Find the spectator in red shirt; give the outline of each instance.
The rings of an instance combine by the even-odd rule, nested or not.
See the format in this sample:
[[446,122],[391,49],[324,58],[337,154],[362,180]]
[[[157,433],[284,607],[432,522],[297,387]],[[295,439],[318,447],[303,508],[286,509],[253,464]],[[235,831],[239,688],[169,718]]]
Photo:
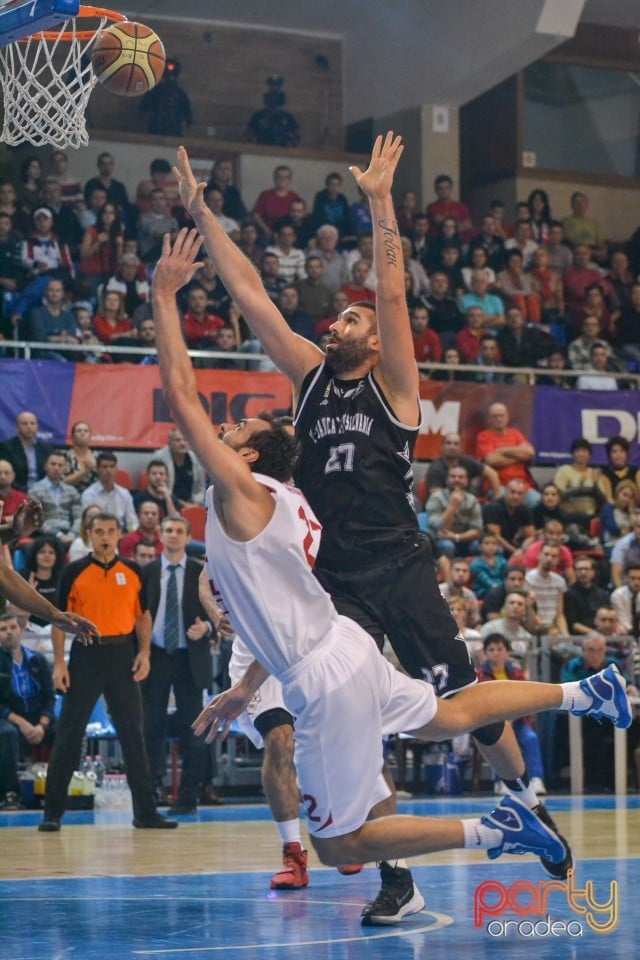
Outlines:
[[540,495],[530,474],[528,468],[535,455],[535,450],[520,431],[509,426],[509,414],[506,406],[501,403],[494,403],[489,407],[488,416],[489,427],[478,434],[476,441],[476,458],[497,470],[501,483],[504,487],[513,479],[521,480],[526,487],[525,505],[531,508],[540,501]]
[[264,234],[266,239],[272,239],[274,226],[278,220],[289,215],[292,201],[301,199],[298,193],[290,189],[293,176],[291,168],[286,165],[280,165],[275,168],[273,176],[274,182],[274,187],[260,193],[253,211],[253,215],[258,227]]
[[130,337],[133,330],[133,325],[130,318],[126,315],[123,295],[118,292],[105,290],[102,294],[98,310],[93,320],[94,331],[102,343],[109,345],[117,345],[118,340]]
[[226,322],[220,317],[208,311],[208,303],[207,292],[199,286],[194,286],[189,289],[187,296],[187,309],[183,316],[183,329],[187,346],[192,349],[215,349],[214,343],[217,332]]
[[541,550],[546,543],[559,548],[558,560],[551,570],[564,577],[569,584],[575,582],[576,577],[574,567],[573,555],[568,547],[563,544],[564,525],[559,519],[549,519],[545,521],[543,536],[532,542],[526,550],[521,554],[517,552],[510,557],[509,562],[519,564],[529,569],[537,568]]
[[605,286],[606,282],[601,272],[591,265],[591,248],[585,244],[580,244],[573,250],[573,265],[565,274],[563,279],[566,311],[574,322],[578,323],[583,317],[586,306],[586,297],[587,289],[594,284]]
[[456,222],[461,240],[468,243],[471,238],[472,230],[472,223],[469,209],[465,204],[451,199],[453,180],[447,174],[441,174],[434,180],[434,188],[437,200],[428,205],[427,211],[433,234],[438,235],[440,231],[440,225],[446,217],[453,218]]
[[350,284],[344,286],[342,290],[347,296],[350,303],[360,301],[366,301],[375,303],[376,297],[375,290],[368,286],[366,282],[369,274],[370,266],[367,261],[361,259],[354,262],[351,270],[352,280]]
[[480,342],[484,332],[484,322],[485,316],[481,307],[475,305],[467,310],[465,316],[465,325],[456,336],[455,345],[463,363],[474,363],[480,354]]
[[16,476],[13,467],[9,461],[5,459],[0,459],[0,502],[2,506],[0,514],[3,523],[10,523],[13,516],[21,503],[25,502],[28,498],[27,494],[14,488],[13,485]]
[[417,362],[440,362],[442,355],[442,345],[436,332],[429,328],[429,313],[427,307],[420,305],[415,305],[410,312],[410,321],[413,339],[415,357]]
[[149,541],[155,544],[156,556],[160,556],[163,550],[163,546],[160,537],[160,509],[156,502],[146,500],[141,503],[137,512],[139,524],[136,530],[123,536],[120,540],[118,546],[118,554],[125,559],[133,559],[136,545],[143,541]]

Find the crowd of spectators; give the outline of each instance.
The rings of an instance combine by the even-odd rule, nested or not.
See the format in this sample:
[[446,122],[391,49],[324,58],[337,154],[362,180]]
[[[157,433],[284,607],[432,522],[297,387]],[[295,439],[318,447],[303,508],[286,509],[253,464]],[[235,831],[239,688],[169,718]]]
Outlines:
[[[576,190],[566,217],[554,220],[547,194],[539,189],[517,205],[511,225],[498,199],[475,225],[467,206],[453,198],[453,181],[443,173],[434,182],[435,199],[422,211],[412,190],[399,197],[397,213],[406,271],[406,287],[417,360],[423,364],[444,363],[448,369],[421,368],[424,377],[508,383],[518,379],[517,367],[545,367],[544,382],[564,387],[576,386],[576,379],[563,376],[563,369],[580,370],[579,389],[614,389],[626,385],[624,374],[640,365],[640,268],[623,244],[607,244],[598,223],[589,216],[587,194]],[[170,163],[156,158],[131,199],[124,184],[115,177],[115,158],[105,151],[97,159],[97,175],[84,184],[73,176],[66,153],[55,150],[45,170],[41,159],[27,157],[14,181],[0,182],[0,286],[3,292],[2,334],[52,346],[35,354],[63,361],[155,363],[154,353],[92,350],[91,346],[154,348],[155,332],[150,302],[150,281],[163,236],[191,222],[180,203]],[[233,162],[224,157],[213,164],[204,199],[226,232],[254,264],[268,292],[294,330],[322,345],[332,320],[347,301],[376,299],[370,213],[361,198],[349,204],[339,172],[328,173],[324,184],[308,202],[295,190],[293,168],[282,163],[273,170],[273,186],[261,191],[251,211],[233,181]],[[261,353],[246,322],[224,288],[209,257],[179,298],[185,336],[190,349]],[[263,362],[222,358],[200,358],[197,366],[269,369]],[[455,369],[462,363],[480,367],[477,373]],[[64,345],[87,346],[86,350],[65,350]]]

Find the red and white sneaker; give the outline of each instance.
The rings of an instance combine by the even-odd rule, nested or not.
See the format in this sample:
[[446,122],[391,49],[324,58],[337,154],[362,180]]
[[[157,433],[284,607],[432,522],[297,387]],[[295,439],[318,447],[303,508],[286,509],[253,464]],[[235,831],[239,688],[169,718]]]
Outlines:
[[307,851],[302,849],[301,845],[296,842],[283,844],[282,860],[284,869],[276,873],[272,878],[270,884],[271,889],[282,890],[305,888],[309,882],[307,870]]
[[344,876],[348,876],[355,875],[361,872],[364,867],[364,864],[353,864],[349,865],[344,865],[337,867],[339,873]]

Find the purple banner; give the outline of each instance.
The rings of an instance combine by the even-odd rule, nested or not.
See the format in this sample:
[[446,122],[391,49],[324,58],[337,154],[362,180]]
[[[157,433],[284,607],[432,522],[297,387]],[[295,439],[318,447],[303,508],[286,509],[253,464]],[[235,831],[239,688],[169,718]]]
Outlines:
[[0,359],[0,441],[14,436],[16,416],[22,411],[27,410],[38,416],[40,439],[52,444],[65,444],[66,440],[69,414],[75,374],[75,364],[44,360],[28,361],[17,359]]
[[612,391],[565,390],[551,387],[538,387],[535,392],[531,441],[536,450],[536,462],[545,463],[570,462],[569,448],[577,437],[585,437],[593,446],[592,462],[596,465],[603,465],[607,462],[605,445],[609,438],[616,435],[622,435],[631,442],[630,462],[640,465],[640,447],[638,439],[640,424],[640,393],[634,390]]

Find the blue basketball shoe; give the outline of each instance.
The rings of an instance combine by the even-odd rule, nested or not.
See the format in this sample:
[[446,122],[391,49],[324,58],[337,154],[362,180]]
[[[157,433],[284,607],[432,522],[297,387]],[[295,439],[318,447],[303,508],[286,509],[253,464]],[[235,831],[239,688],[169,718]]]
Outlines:
[[630,706],[626,690],[626,682],[615,664],[611,664],[598,673],[580,682],[580,688],[593,699],[592,705],[586,709],[572,709],[572,713],[577,716],[583,716],[587,715],[601,722],[604,719],[608,719],[618,728],[626,729],[631,725],[632,719]]
[[511,795],[504,798],[500,805],[490,814],[482,818],[481,822],[486,826],[500,830],[503,835],[503,840],[500,846],[487,850],[488,859],[496,859],[504,853],[517,854],[532,853],[552,863],[560,863],[566,858],[566,847],[554,832],[548,827],[522,801]]

